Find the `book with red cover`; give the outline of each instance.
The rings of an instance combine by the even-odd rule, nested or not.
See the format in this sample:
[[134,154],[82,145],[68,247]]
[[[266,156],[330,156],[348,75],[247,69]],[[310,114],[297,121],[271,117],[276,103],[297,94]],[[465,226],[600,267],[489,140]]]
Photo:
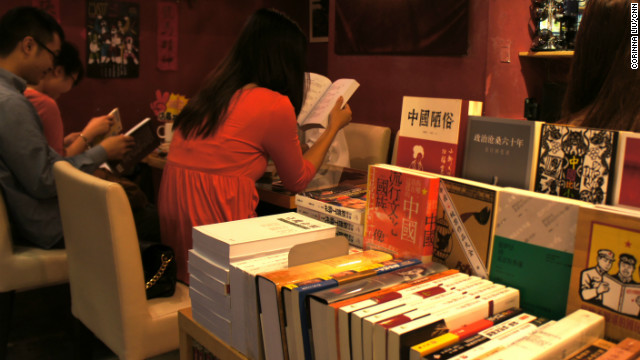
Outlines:
[[612,205],[626,206],[631,207],[640,208],[640,191],[637,190],[640,185],[640,134],[633,132],[620,132],[618,147],[618,157],[616,161],[612,191]]
[[481,115],[481,103],[458,99],[450,99],[404,96],[398,141],[396,163],[397,165],[452,176],[460,176],[462,168],[462,158],[464,150],[468,115]]
[[435,229],[435,221],[438,203],[438,197],[439,177],[426,173],[388,164],[378,164],[369,166],[368,183],[367,187],[369,191],[366,211],[365,230],[363,241],[363,249],[375,249],[392,253],[395,257],[406,258],[421,257],[423,262],[431,261],[433,250],[432,240]]

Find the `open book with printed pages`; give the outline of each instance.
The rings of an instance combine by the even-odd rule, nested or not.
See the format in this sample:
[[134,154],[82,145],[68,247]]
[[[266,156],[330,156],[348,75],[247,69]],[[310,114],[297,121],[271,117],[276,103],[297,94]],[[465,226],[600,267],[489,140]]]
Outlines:
[[156,133],[154,122],[149,118],[145,118],[124,134],[133,137],[135,142],[134,146],[130,151],[126,153],[122,160],[107,162],[112,172],[121,175],[126,175],[131,174],[137,164],[145,157],[160,145],[160,141]]
[[112,136],[119,134],[123,130],[121,118],[120,113],[118,108],[116,106],[108,115],[113,116],[113,123],[109,129],[105,134],[95,137],[91,142],[92,146],[96,146],[106,138]]
[[328,78],[322,75],[315,73],[308,73],[308,86],[305,95],[305,99],[298,117],[298,125],[304,130],[306,126],[311,126],[318,125],[326,129],[329,115],[338,98],[343,96],[343,107],[360,85],[355,79],[340,79],[333,82]]

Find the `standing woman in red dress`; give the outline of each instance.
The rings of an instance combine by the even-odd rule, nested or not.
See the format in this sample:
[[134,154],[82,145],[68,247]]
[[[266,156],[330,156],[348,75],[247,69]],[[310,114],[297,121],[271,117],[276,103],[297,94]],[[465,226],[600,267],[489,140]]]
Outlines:
[[248,20],[230,52],[216,69],[209,75],[200,91],[192,98],[174,122],[174,133],[160,187],[158,205],[163,241],[175,249],[179,280],[188,283],[187,252],[192,246],[192,226],[203,225],[255,217],[259,199],[254,183],[264,174],[269,157],[273,160],[284,186],[292,192],[302,191],[314,176],[337,132],[351,121],[351,111],[348,105],[342,108],[342,99],[338,100],[331,113],[328,128],[311,148],[303,154],[298,137],[296,117],[302,106],[305,90],[305,68],[307,39],[297,24],[283,14],[274,10],[261,9],[255,12]]

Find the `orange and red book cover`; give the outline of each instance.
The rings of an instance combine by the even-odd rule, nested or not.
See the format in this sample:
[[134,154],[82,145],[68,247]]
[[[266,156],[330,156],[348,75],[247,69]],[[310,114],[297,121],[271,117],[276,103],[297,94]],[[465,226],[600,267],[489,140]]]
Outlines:
[[366,210],[365,231],[363,242],[364,249],[374,249],[391,253],[397,258],[421,258],[423,262],[431,261],[433,250],[432,240],[435,227],[438,199],[439,177],[423,172],[386,164],[377,164],[369,166],[368,181],[368,187],[369,191]]

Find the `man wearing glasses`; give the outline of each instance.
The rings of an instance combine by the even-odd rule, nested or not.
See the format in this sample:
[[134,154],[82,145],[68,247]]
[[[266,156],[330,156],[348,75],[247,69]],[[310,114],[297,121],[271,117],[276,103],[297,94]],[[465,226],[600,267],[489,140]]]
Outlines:
[[64,158],[49,147],[43,132],[41,121],[35,109],[23,94],[27,84],[38,84],[53,67],[55,58],[60,50],[65,33],[54,18],[42,10],[31,7],[20,7],[7,11],[0,19],[0,189],[3,193],[13,231],[14,242],[38,246],[44,248],[63,247],[62,229],[52,168],[55,161],[66,160],[81,170],[92,174],[107,159],[120,159],[133,146],[133,138],[124,136],[113,136],[83,153],[72,157]]

